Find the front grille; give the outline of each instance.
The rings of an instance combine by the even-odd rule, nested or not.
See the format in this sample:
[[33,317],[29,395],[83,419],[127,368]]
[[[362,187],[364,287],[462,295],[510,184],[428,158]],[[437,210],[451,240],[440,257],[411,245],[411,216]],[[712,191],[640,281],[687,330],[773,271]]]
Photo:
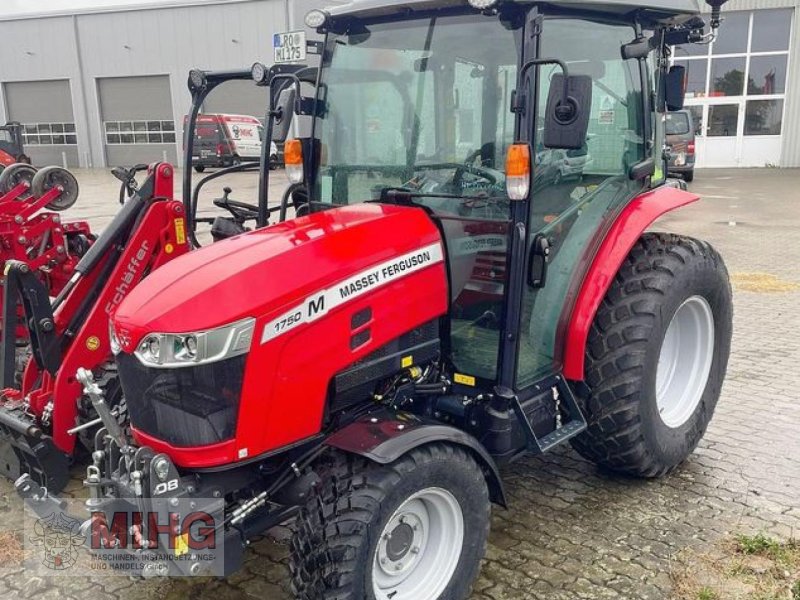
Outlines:
[[242,386],[246,355],[242,355],[209,364],[167,369],[145,367],[134,355],[121,353],[117,357],[120,380],[126,400],[132,426],[138,430],[177,447],[186,447],[208,445],[231,439],[235,433]]

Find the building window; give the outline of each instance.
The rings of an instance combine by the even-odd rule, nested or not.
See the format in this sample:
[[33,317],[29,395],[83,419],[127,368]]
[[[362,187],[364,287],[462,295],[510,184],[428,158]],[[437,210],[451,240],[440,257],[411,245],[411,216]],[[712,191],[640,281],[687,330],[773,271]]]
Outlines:
[[787,67],[788,55],[766,55],[762,56],[752,56],[750,60],[748,83],[748,95],[765,95],[784,94],[786,89]]
[[744,89],[745,71],[746,61],[746,57],[737,57],[735,58],[716,58],[712,59],[711,67],[710,96],[716,97],[742,96]]
[[738,105],[713,105],[709,107],[709,118],[708,131],[707,135],[710,137],[734,137],[737,135],[738,119]]
[[783,100],[753,100],[747,102],[746,109],[744,129],[744,135],[780,135],[782,127]]
[[778,9],[776,10],[763,10],[755,12],[753,16],[753,32],[751,48],[752,52],[786,51],[789,47],[792,16],[792,9]]
[[158,120],[138,120],[136,121],[104,121],[106,143],[111,145],[118,144],[155,144],[176,143],[174,121]]
[[23,144],[32,146],[39,145],[77,145],[77,137],[74,123],[67,123],[63,122],[55,123],[52,122],[48,123],[29,123],[23,124],[23,129],[22,134]]
[[729,12],[716,40],[710,45],[690,45],[675,47],[673,54],[675,64],[686,67],[686,93],[687,107],[700,117],[707,105],[708,114],[705,133],[709,137],[759,136],[780,135],[787,85],[791,25],[794,15],[794,9],[772,9],[766,10]]

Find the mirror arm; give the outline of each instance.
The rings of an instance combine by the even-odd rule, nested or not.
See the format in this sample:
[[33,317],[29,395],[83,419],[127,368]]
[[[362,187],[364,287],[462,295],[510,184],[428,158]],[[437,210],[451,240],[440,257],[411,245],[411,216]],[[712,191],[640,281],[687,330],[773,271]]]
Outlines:
[[562,101],[563,105],[567,105],[569,101],[569,70],[565,62],[559,59],[551,58],[542,58],[540,59],[532,59],[526,62],[521,68],[518,79],[518,89],[522,89],[526,75],[529,69],[535,66],[542,66],[552,64],[559,66],[563,73],[564,79]]
[[265,84],[269,89],[269,106],[266,114],[265,133],[265,138],[262,144],[260,160],[260,168],[258,192],[258,212],[257,227],[266,227],[269,217],[268,202],[270,169],[269,168],[269,155],[272,142],[272,129],[276,118],[282,118],[282,111],[273,107],[274,97],[273,91],[275,82],[281,80],[288,80],[296,89],[295,109],[299,107],[297,99],[301,96],[301,82],[295,73],[274,73]]

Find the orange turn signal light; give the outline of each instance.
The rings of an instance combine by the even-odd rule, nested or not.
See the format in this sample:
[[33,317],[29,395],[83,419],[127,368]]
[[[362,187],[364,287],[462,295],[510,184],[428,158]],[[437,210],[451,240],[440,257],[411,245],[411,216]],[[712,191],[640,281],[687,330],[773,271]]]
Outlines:
[[291,183],[300,183],[303,179],[303,167],[302,146],[300,140],[296,139],[286,140],[284,147],[284,160],[285,172]]
[[530,187],[531,161],[530,146],[526,143],[515,143],[508,147],[506,162],[506,188],[508,196],[511,200],[523,200],[527,198]]
[[302,146],[300,140],[296,139],[286,140],[284,147],[284,162],[288,165],[298,165],[302,164]]

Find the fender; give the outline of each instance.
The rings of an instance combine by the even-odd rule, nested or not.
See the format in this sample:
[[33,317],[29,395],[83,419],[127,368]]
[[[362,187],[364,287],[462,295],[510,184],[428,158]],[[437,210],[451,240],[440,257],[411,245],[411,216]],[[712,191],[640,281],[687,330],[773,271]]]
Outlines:
[[408,413],[396,412],[386,409],[379,409],[361,417],[337,431],[325,440],[325,444],[343,451],[362,456],[379,464],[390,464],[412,450],[423,445],[438,442],[446,442],[464,447],[470,451],[483,469],[487,482],[491,501],[507,509],[505,490],[496,463],[478,440],[461,430]]
[[601,243],[581,286],[567,327],[564,357],[564,377],[577,381],[584,380],[584,368],[585,348],[590,328],[599,307],[620,267],[630,251],[640,237],[655,220],[668,212],[697,201],[700,196],[676,188],[661,186],[636,197],[621,211]]

